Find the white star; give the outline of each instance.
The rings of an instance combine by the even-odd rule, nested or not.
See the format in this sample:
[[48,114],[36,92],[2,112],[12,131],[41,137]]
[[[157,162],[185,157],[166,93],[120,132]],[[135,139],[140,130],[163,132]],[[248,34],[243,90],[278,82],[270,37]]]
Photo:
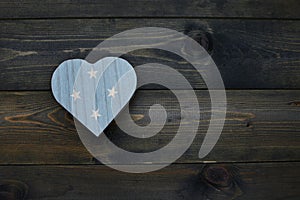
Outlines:
[[76,92],[74,89],[73,92],[70,96],[74,98],[72,99],[75,101],[78,99],[80,99],[80,91]]
[[110,96],[114,98],[115,96],[118,92],[116,91],[114,87],[110,90],[111,89],[108,89],[109,93],[108,98]]
[[94,71],[94,70],[92,67],[91,69],[88,73],[90,76],[90,78],[96,78],[96,73],[99,71]]
[[99,113],[99,108],[98,110],[94,111],[96,110],[92,110],[92,115],[90,116],[96,120],[97,120],[97,118],[101,116]]

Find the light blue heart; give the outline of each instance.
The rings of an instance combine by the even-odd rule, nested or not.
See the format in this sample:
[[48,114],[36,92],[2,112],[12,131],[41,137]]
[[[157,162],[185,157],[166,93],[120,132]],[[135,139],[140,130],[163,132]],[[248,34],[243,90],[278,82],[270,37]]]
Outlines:
[[103,131],[129,101],[136,89],[137,81],[137,76],[132,66],[124,59],[113,57],[106,57],[93,64],[89,63],[85,60],[77,59],[68,60],[60,64],[53,74],[51,82],[52,92],[56,100],[95,135],[99,136]]

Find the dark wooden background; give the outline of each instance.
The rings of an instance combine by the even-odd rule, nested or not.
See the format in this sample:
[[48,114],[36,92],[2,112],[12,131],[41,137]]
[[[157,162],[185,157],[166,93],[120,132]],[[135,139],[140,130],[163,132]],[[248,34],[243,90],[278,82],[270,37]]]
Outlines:
[[[203,199],[219,200],[223,199],[262,200],[300,200],[300,24],[300,4],[298,0],[195,0],[188,1],[172,0],[149,1],[143,0],[75,0],[47,1],[29,0],[1,0],[0,5],[0,164],[0,198],[8,197],[20,199],[23,194],[20,184],[24,183],[28,188],[27,199],[114,199],[121,200],[144,199],[199,200]],[[200,101],[203,112],[197,137],[188,151],[172,165],[159,171],[145,174],[127,174],[113,170],[96,161],[83,146],[76,132],[72,118],[62,107],[57,104],[50,92],[50,82],[51,74],[62,61],[73,58],[85,58],[91,49],[106,38],[125,30],[145,26],[156,26],[174,29],[185,33],[193,37],[210,52],[221,73],[227,90],[228,104],[227,120],[221,137],[214,149],[205,159],[199,160],[197,155],[207,128],[210,113],[209,97],[204,83],[188,63],[178,57],[166,52],[155,50],[139,50],[123,56],[134,65],[152,62],[165,64],[179,70],[191,83]],[[148,123],[147,111],[153,103],[162,103],[168,110],[168,123],[158,135],[148,140],[138,140],[125,136],[113,122],[109,127],[106,134],[121,147],[135,152],[150,151],[161,147],[170,141],[177,129],[180,118],[179,104],[170,91],[154,85],[143,88],[136,93],[130,105],[132,115],[138,124],[144,125]]]

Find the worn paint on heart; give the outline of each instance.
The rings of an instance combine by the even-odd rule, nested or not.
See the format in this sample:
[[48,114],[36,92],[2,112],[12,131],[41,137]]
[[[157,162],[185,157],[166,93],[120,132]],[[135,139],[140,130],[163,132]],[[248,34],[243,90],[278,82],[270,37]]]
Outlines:
[[52,87],[52,92],[56,100],[66,109],[95,135],[99,136],[103,131],[129,101],[135,91],[137,83],[137,79],[136,74],[132,66],[124,59],[113,57],[106,57],[93,64],[87,62],[87,61],[79,59],[68,60],[59,65],[53,74],[51,83]]

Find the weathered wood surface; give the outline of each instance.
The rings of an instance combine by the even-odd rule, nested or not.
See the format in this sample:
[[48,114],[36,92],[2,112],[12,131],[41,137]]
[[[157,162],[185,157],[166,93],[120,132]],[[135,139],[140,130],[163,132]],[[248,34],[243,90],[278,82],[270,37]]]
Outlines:
[[299,200],[299,163],[288,163],[264,163],[242,164],[204,165],[200,164],[172,165],[160,171],[144,174],[130,174],[118,172],[110,169],[105,166],[0,166],[0,177],[4,179],[11,179],[21,181],[27,184],[29,188],[28,199],[47,199],[78,200],[86,199],[90,200],[103,199],[116,199],[120,200],[135,199],[159,200],[157,199],[188,200],[204,200],[208,199],[219,200],[228,200],[235,199],[250,200],[257,199],[271,200],[278,199]]
[[[29,189],[28,199],[118,199],[143,199],[225,200],[233,199],[250,200],[299,199],[300,173],[300,90],[288,90],[300,88],[300,11],[299,0],[163,0],[157,1],[135,0],[70,1],[2,0],[0,4],[0,102],[0,199],[13,199],[13,196],[21,196]],[[52,73],[59,64],[66,59],[83,58],[97,45],[108,37],[125,30],[145,26],[154,26],[171,28],[192,36],[210,52],[220,71],[227,89],[281,89],[279,90],[227,90],[228,106],[227,120],[221,137],[214,149],[207,157],[201,160],[197,157],[199,149],[207,129],[210,112],[209,96],[205,90],[197,91],[202,114],[198,134],[190,148],[176,163],[159,171],[145,174],[130,174],[118,172],[107,167],[95,160],[82,144],[76,132],[71,115],[56,103],[50,91],[50,81]],[[174,96],[168,91],[156,85],[151,85],[137,92],[130,106],[133,119],[140,125],[149,124],[148,109],[153,103],[160,103],[166,107],[168,112],[168,121],[161,133],[149,139],[135,139],[122,132],[114,122],[107,128],[106,135],[117,145],[130,151],[139,152],[148,152],[159,148],[171,141],[177,130],[180,119],[179,106]],[[134,66],[151,62],[155,62],[168,65],[180,71],[190,82],[194,89],[206,88],[204,82],[186,61],[170,53],[156,50],[139,50],[122,56]],[[14,190],[5,183],[16,183]],[[20,188],[24,182],[29,188]],[[185,130],[189,130],[188,123]]]
[[[201,41],[202,45],[207,47],[219,69],[225,84],[226,88],[300,88],[300,69],[299,65],[300,51],[299,35],[300,31],[300,21],[286,20],[237,20],[230,19],[226,20],[174,19],[70,19],[66,20],[0,20],[0,50],[1,54],[0,65],[0,90],[49,90],[51,75],[56,67],[66,59],[83,58],[103,40],[119,32],[132,28],[147,26],[161,26],[177,30],[192,36],[200,33],[196,37]],[[187,77],[193,88],[207,88],[203,81],[193,68],[186,61],[171,53],[155,50],[139,50],[122,56],[134,66],[151,62],[168,65],[178,70]],[[210,31],[211,38],[206,35]],[[158,88],[153,86],[148,89]]]
[[99,1],[85,0],[69,1],[65,0],[59,1],[52,1],[24,0],[20,1],[16,0],[1,0],[0,14],[0,18],[66,18],[74,17],[78,18],[89,17],[170,17],[231,17],[262,18],[288,18],[299,19],[300,17],[299,11],[300,7],[298,0],[222,0],[192,0],[188,1],[180,0],[161,0],[157,1],[137,0],[125,0],[121,1],[117,0],[105,0]]
[[[207,91],[196,91],[200,103],[201,119],[198,133],[190,149],[176,162],[180,163],[211,162],[242,162],[265,161],[299,161],[300,149],[300,128],[300,109],[299,105],[300,99],[300,90],[294,90],[234,90],[227,91],[228,109],[226,121],[222,135],[211,153],[203,160],[198,159],[197,155],[208,126],[208,121],[210,117],[210,100]],[[72,118],[53,98],[49,91],[43,92],[0,92],[0,164],[92,164],[96,162],[82,144],[76,132]],[[168,118],[165,127],[159,134],[151,138],[145,139],[133,138],[124,133],[113,123],[108,128],[106,134],[114,143],[123,148],[135,152],[146,152],[158,149],[170,142],[175,135],[180,122],[180,112],[179,105],[174,95],[168,90],[139,90],[135,95],[130,105],[132,117],[138,124],[145,125],[149,123],[148,110],[151,105],[159,103],[167,108]],[[187,123],[184,127],[188,131],[190,127]],[[185,101],[189,101],[189,97]]]

